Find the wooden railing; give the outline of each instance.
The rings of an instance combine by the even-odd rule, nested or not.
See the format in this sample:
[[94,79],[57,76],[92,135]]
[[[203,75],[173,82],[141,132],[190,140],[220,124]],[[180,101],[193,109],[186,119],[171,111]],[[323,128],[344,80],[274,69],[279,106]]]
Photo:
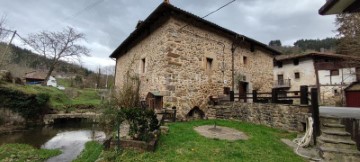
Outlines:
[[278,88],[290,88],[291,86],[291,79],[283,79],[281,80],[275,80],[273,87]]

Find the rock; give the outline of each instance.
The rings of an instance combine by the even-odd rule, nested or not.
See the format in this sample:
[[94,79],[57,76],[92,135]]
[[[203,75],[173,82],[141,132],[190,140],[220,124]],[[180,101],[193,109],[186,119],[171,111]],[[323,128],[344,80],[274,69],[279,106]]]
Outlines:
[[0,81],[11,82],[12,82],[12,78],[11,73],[7,70],[0,70]]
[[167,134],[169,130],[169,127],[165,126],[160,126],[161,134]]

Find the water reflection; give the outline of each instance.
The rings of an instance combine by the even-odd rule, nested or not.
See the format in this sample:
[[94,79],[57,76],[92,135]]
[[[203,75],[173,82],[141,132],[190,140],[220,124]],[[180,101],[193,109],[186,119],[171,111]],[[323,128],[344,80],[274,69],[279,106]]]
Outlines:
[[40,127],[29,128],[28,130],[4,135],[0,135],[0,145],[7,143],[22,143],[29,144],[37,148],[58,149],[62,151],[61,155],[54,157],[47,161],[65,162],[70,161],[80,154],[84,147],[85,143],[92,140],[101,141],[105,139],[105,133],[100,130],[97,125],[87,123],[83,123],[64,123],[59,125]]
[[81,130],[79,131],[70,131],[58,133],[58,134],[43,145],[42,148],[51,149],[60,149],[62,152],[62,154],[58,156],[51,158],[47,160],[49,162],[70,161],[78,156],[84,148],[84,144],[89,141],[94,140],[101,140],[105,139],[105,134],[104,132],[96,131],[85,130]]

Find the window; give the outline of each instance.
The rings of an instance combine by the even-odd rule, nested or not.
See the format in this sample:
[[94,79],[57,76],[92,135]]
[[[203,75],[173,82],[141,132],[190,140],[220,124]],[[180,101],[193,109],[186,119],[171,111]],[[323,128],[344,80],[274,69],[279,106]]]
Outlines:
[[245,56],[243,56],[243,64],[246,65],[247,63],[247,57]]
[[299,65],[299,59],[296,59],[293,61],[294,65]]
[[206,70],[212,70],[212,66],[213,60],[212,58],[206,58]]
[[331,70],[330,73],[331,76],[338,76],[339,74],[339,70],[337,69],[333,70]]
[[295,79],[300,79],[300,73],[298,72],[293,73],[295,74]]
[[144,57],[141,61],[141,69],[142,73],[145,73],[146,71],[146,61]]
[[283,65],[282,62],[277,62],[278,69],[279,67],[280,69]]

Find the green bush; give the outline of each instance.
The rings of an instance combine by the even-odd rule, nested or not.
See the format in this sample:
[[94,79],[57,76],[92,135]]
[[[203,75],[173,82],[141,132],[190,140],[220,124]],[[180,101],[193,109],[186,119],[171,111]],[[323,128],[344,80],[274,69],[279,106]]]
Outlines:
[[151,133],[159,127],[155,112],[152,110],[146,110],[139,108],[125,108],[127,109],[122,109],[123,112],[125,117],[125,120],[127,120],[130,126],[129,131],[129,135],[133,138],[137,140],[145,141],[149,141],[151,138]]
[[23,92],[16,90],[8,88],[2,87],[0,87],[0,99],[2,102],[0,103],[0,107],[3,107],[8,108],[18,113],[23,117],[26,119],[35,119],[42,115],[46,110],[48,108],[47,104],[50,98],[49,94],[44,93],[34,94],[27,94]]

